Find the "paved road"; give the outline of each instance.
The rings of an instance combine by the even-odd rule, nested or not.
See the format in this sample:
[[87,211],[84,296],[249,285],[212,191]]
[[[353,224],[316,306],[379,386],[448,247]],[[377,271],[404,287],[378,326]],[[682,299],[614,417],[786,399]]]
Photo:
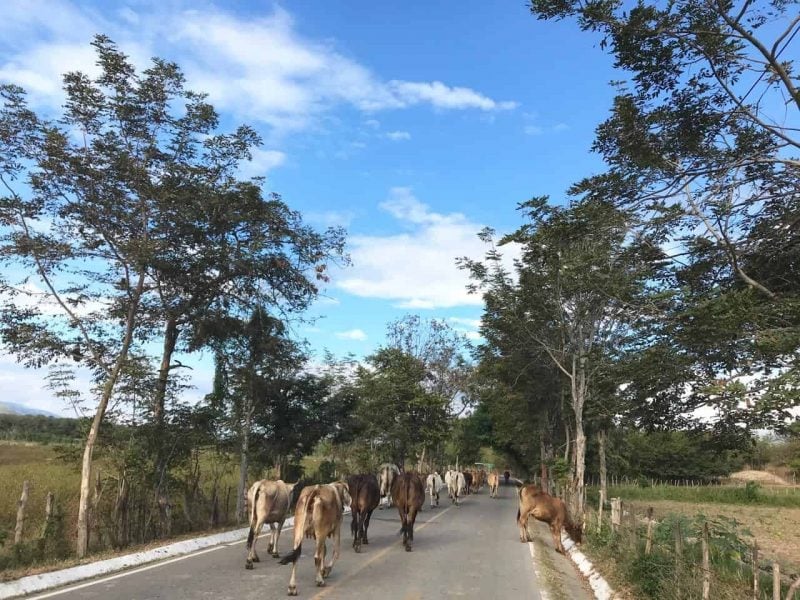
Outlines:
[[[370,544],[358,555],[352,550],[349,529],[349,515],[345,516],[341,556],[324,588],[316,588],[311,540],[305,541],[298,568],[299,598],[411,600],[443,597],[541,599],[539,583],[528,545],[519,544],[515,523],[516,495],[514,486],[502,486],[499,500],[490,499],[486,490],[465,499],[461,507],[452,507],[446,497],[438,509],[426,509],[416,519],[414,552],[404,552],[399,534],[399,518],[395,509],[375,510],[370,529]],[[291,567],[280,565],[266,553],[266,539],[263,535],[258,545],[262,559],[251,572],[244,569],[245,547],[243,542],[214,547],[197,553],[38,595],[33,598],[82,599],[212,599],[261,600],[285,597]],[[289,550],[291,534],[285,531],[281,541],[281,554]]]

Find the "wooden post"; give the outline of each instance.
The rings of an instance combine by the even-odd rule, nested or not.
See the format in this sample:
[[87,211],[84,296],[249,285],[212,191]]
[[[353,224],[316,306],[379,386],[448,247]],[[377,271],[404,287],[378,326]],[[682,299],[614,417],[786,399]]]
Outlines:
[[790,587],[787,591],[787,594],[785,600],[793,600],[795,591],[800,587],[800,577],[798,577]]
[[49,491],[46,497],[45,518],[45,522],[42,531],[42,538],[46,534],[52,518],[54,501],[54,494]]
[[702,544],[702,557],[703,579],[703,583],[702,600],[710,600],[710,594],[711,585],[710,570],[709,541],[709,530],[708,525],[706,522],[703,527]]
[[775,562],[773,564],[773,600],[781,600],[781,584],[780,567],[779,563]]
[[676,568],[676,572],[679,572],[681,569],[683,545],[683,540],[680,522],[676,522],[674,532],[675,554]]
[[758,558],[758,546],[757,541],[754,541],[753,546],[752,556],[753,578],[753,596],[754,600],[759,600],[759,581]]
[[25,517],[25,512],[29,494],[29,481],[25,480],[23,483],[22,493],[17,503],[17,511],[14,543],[19,544],[22,539]]
[[598,512],[598,522],[597,527],[598,535],[602,530],[602,526],[603,514],[605,499],[605,492],[601,488],[600,493],[600,498]]
[[619,527],[621,523],[621,498],[611,498],[611,514],[612,530],[616,531]]
[[648,555],[650,554],[652,549],[653,529],[653,508],[649,507],[647,511],[647,524],[646,541],[645,554]]

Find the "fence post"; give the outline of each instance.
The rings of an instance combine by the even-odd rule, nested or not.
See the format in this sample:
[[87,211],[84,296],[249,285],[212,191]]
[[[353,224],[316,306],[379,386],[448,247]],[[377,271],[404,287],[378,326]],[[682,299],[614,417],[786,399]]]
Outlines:
[[759,600],[759,582],[758,559],[758,546],[757,541],[754,541],[753,546],[752,554],[753,576],[753,596],[754,600]]
[[779,563],[775,562],[773,564],[773,600],[781,600],[781,586],[780,567]]
[[794,594],[797,589],[800,588],[800,577],[798,577],[790,587],[787,592],[785,600],[793,600]]
[[703,579],[703,589],[702,596],[703,600],[710,600],[710,594],[711,583],[710,572],[709,541],[709,530],[708,525],[706,522],[703,527],[702,544],[702,557]]
[[645,554],[648,555],[651,553],[652,547],[653,523],[653,508],[649,507],[647,511],[647,524],[646,541]]
[[22,539],[25,517],[25,512],[29,494],[29,481],[25,480],[23,483],[22,493],[17,503],[17,512],[16,519],[14,543],[19,544]]
[[49,526],[52,518],[54,499],[54,494],[49,491],[46,497],[45,518],[44,526],[42,532],[43,538],[47,532]]
[[604,496],[604,492],[601,488],[600,493],[600,498],[598,512],[598,522],[597,529],[598,535],[602,530],[602,524],[604,505],[605,500]]
[[679,521],[675,525],[674,534],[675,552],[676,568],[676,572],[680,571],[680,568],[682,560],[683,541],[682,534],[681,525]]
[[612,530],[615,531],[619,528],[621,521],[621,498],[617,497],[611,499],[611,512]]

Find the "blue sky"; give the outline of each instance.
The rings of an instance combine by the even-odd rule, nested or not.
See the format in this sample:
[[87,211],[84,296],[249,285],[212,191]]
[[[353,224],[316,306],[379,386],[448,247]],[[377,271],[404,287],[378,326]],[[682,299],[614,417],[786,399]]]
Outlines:
[[[342,225],[348,228],[353,267],[338,271],[311,314],[318,317],[314,325],[296,327],[317,352],[368,354],[383,341],[386,323],[409,312],[444,319],[473,336],[481,312],[480,299],[465,295],[465,277],[453,265],[457,255],[481,256],[483,249],[475,234],[487,224],[504,233],[519,225],[515,204],[534,195],[547,194],[558,201],[573,181],[602,169],[599,157],[589,152],[595,126],[608,114],[613,91],[607,82],[621,78],[591,36],[580,32],[573,23],[542,23],[533,18],[522,1],[456,2],[293,1],[283,4],[249,1],[211,3],[171,1],[88,2],[7,0],[0,4],[0,80],[25,86],[37,110],[50,111],[61,104],[59,73],[77,69],[93,73],[93,56],[89,43],[95,33],[107,33],[142,68],[154,54],[178,62],[185,70],[189,88],[209,93],[227,128],[243,122],[255,126],[266,142],[242,174],[267,176],[267,189],[277,192],[315,226]],[[42,388],[42,373],[25,372],[6,357],[0,358],[0,389],[7,400],[61,410]],[[205,394],[211,371],[202,359],[195,368],[198,395]]]

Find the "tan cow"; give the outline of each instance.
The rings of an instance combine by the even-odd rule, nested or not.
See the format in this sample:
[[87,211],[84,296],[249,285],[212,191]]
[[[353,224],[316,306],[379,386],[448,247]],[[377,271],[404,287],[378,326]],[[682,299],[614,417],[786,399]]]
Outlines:
[[247,495],[248,511],[251,516],[247,547],[246,569],[253,569],[253,562],[260,562],[255,548],[256,542],[264,524],[268,523],[270,527],[270,541],[268,547],[268,551],[273,557],[278,558],[278,542],[284,522],[293,503],[297,496],[295,489],[296,484],[289,484],[282,481],[262,480],[254,483],[249,490]]
[[488,474],[487,479],[490,495],[491,498],[497,498],[500,480],[500,476],[497,470],[493,470]]
[[544,492],[536,484],[528,484],[520,487],[518,491],[519,503],[517,518],[520,534],[520,541],[524,543],[530,541],[527,529],[527,523],[530,516],[549,524],[555,547],[558,552],[566,554],[561,541],[561,531],[562,525],[576,542],[580,543],[582,538],[582,529],[571,521],[563,501]]
[[[352,502],[346,482],[334,482],[334,483],[310,486],[303,488],[298,499],[295,511],[293,551],[281,559],[281,564],[293,563],[288,589],[288,595],[297,596],[296,565],[301,553],[301,547],[304,536],[316,538],[315,558],[317,586],[323,586],[340,554],[340,546],[341,526],[344,508]],[[326,541],[327,537],[333,537],[333,555],[330,564],[325,564],[326,550]]]

